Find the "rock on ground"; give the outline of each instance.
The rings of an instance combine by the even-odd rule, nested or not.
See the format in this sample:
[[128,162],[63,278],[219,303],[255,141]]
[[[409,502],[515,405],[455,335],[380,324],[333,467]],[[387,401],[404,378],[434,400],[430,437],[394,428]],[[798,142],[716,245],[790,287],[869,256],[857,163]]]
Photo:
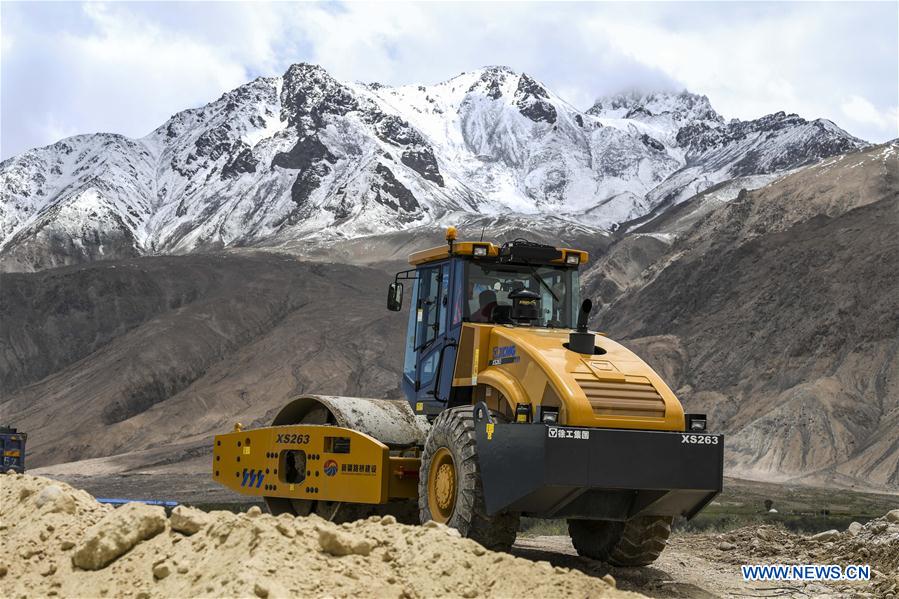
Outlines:
[[839,531],[833,529],[818,533],[810,537],[813,541],[830,541],[835,539],[839,537],[840,535]]
[[58,485],[49,485],[40,491],[34,501],[35,506],[50,512],[64,512],[72,515],[76,509],[76,504],[72,495],[63,491]]
[[355,555],[359,555],[366,556],[370,554],[372,546],[368,539],[353,535],[340,530],[320,529],[318,537],[319,544],[322,550],[327,553],[334,556]]
[[[722,534],[691,534],[686,541],[697,554],[707,558],[713,556],[716,561],[736,569],[742,564],[808,564],[871,565],[872,580],[866,582],[819,582],[794,585],[796,594],[819,597],[842,597],[846,596],[869,597],[899,597],[899,525],[889,514],[864,524],[853,522],[845,535],[833,530],[809,536],[797,535],[777,526],[747,526]],[[765,583],[770,588],[774,583]]]
[[86,531],[82,540],[75,548],[72,558],[73,565],[88,570],[97,570],[104,567],[131,549],[139,542],[151,538],[164,530],[166,526],[165,510],[158,506],[151,506],[139,503],[128,503],[120,508],[106,514],[102,520]]
[[[132,503],[117,509],[98,504],[90,495],[64,484],[28,475],[3,475],[0,498],[0,596],[18,596],[195,597],[394,597],[643,597],[614,589],[609,582],[583,573],[488,550],[442,525],[406,526],[386,516],[337,525],[315,516],[299,518],[258,513],[202,512],[183,506],[166,519],[162,509]],[[71,505],[73,510],[51,511],[51,505]]]
[[206,513],[199,509],[181,505],[173,509],[170,519],[171,528],[175,531],[180,532],[188,536],[196,533],[208,523],[208,519]]

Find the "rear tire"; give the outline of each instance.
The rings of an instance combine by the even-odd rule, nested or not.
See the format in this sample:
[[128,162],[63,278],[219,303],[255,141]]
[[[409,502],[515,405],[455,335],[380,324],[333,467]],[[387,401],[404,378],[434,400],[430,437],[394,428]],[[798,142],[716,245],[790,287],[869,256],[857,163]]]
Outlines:
[[672,517],[643,516],[630,519],[626,522],[579,520],[568,520],[568,526],[572,542],[579,555],[606,562],[615,566],[629,567],[644,566],[654,562],[664,549],[671,530]]
[[486,510],[476,444],[473,406],[462,406],[441,412],[432,425],[422,453],[419,479],[419,515],[422,523],[432,520],[443,523],[458,530],[462,536],[473,539],[488,549],[508,551],[514,542],[518,531],[520,514],[507,512],[489,516]]

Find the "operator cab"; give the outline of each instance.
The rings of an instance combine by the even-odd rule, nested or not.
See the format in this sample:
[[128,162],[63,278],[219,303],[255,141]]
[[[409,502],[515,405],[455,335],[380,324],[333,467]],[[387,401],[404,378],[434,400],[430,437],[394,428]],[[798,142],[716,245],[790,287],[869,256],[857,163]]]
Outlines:
[[406,335],[403,385],[404,393],[416,413],[435,414],[446,407],[468,403],[472,387],[453,386],[453,372],[463,323],[486,326],[525,327],[555,329],[574,329],[578,322],[580,305],[578,267],[588,259],[586,252],[540,244],[518,239],[498,246],[488,242],[456,242],[456,228],[450,227],[447,232],[447,245],[414,253],[408,259],[415,268],[398,273],[388,292],[388,308],[393,311],[401,310],[405,281],[411,285],[411,306]]

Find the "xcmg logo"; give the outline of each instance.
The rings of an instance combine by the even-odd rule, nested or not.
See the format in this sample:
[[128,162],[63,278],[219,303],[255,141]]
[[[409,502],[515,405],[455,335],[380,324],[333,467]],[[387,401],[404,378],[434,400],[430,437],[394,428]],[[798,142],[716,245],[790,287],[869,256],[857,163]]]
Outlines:
[[243,476],[241,484],[242,487],[255,488],[261,487],[265,475],[261,470],[257,471],[253,469],[245,469],[243,471]]
[[519,362],[520,357],[516,355],[516,346],[513,345],[509,346],[495,346],[492,351],[493,359],[489,361],[491,365],[501,365]]
[[513,345],[509,346],[495,346],[493,349],[493,359],[499,359],[513,357],[516,353],[516,346]]

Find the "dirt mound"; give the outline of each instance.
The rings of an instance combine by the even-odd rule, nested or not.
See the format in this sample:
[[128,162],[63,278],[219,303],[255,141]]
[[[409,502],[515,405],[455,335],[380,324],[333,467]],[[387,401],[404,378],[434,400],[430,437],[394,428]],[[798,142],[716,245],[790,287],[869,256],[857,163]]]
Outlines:
[[249,596],[264,597],[294,596],[459,597],[568,596],[591,597],[641,597],[635,594],[618,591],[602,580],[574,571],[486,550],[474,541],[460,538],[456,531],[432,522],[424,526],[400,525],[389,515],[337,526],[316,516],[300,518],[262,514],[256,506],[243,515],[219,511],[207,513],[181,506],[167,518],[162,508],[131,504],[115,509],[97,503],[87,492],[37,476],[0,474],[0,596],[89,596],[112,597]]
[[869,592],[878,597],[899,594],[899,510],[893,510],[885,516],[862,525],[854,522],[844,531],[831,530],[813,535],[801,536],[777,526],[747,526],[727,533],[715,535],[698,535],[690,541],[699,553],[721,563],[739,564],[812,564],[871,565],[871,584],[855,582],[827,583],[830,587],[848,594]]

